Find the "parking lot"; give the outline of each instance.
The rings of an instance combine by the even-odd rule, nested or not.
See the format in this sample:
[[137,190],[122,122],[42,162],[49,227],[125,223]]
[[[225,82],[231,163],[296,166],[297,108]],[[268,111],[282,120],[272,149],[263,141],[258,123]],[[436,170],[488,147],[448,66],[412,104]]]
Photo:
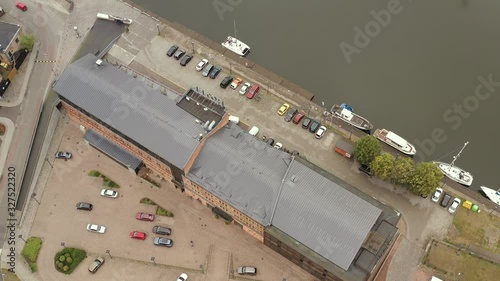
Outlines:
[[[87,280],[90,275],[86,268],[97,255],[105,257],[106,262],[94,277],[100,280],[173,280],[182,272],[189,273],[189,280],[229,280],[231,271],[242,265],[254,266],[258,268],[257,280],[313,280],[311,276],[256,240],[233,224],[226,225],[222,219],[216,219],[211,210],[192,200],[168,183],[162,182],[161,188],[155,187],[134,175],[106,156],[85,144],[82,133],[76,124],[70,122],[65,125],[65,130],[60,144],[54,139],[57,147],[51,149],[73,152],[73,157],[69,161],[48,159],[52,163],[53,168],[38,209],[30,236],[37,236],[43,238],[43,245],[38,261],[39,272],[44,280]],[[89,256],[70,276],[66,277],[54,269],[53,260],[55,254],[62,246],[86,249]],[[155,206],[138,203],[144,197],[153,199],[157,204],[174,213],[174,218],[157,216],[154,222],[139,221],[134,218],[137,212],[155,212]],[[115,199],[101,197],[102,179],[88,176],[89,170],[97,170],[119,184],[121,188],[114,188],[120,195]],[[153,246],[152,240],[155,236],[152,232],[153,225],[167,226],[172,228],[173,248]],[[88,223],[104,225],[107,229],[104,234],[92,233],[85,230]],[[133,229],[147,233],[146,241],[130,239],[129,234]],[[94,204],[91,212],[76,209],[76,204],[82,201]]]

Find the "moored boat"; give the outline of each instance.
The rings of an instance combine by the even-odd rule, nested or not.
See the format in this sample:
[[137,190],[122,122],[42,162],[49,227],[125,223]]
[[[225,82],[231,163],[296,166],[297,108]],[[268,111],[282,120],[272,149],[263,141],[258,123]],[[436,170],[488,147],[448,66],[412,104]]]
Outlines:
[[401,152],[407,155],[412,156],[416,154],[416,150],[415,147],[404,139],[399,136],[391,131],[389,131],[385,129],[377,129],[373,134],[376,138],[392,147]]
[[233,36],[228,36],[225,41],[221,43],[223,47],[224,47],[233,52],[241,56],[245,57],[250,52],[250,48],[248,45],[237,39],[236,29],[236,25],[234,21],[234,30],[235,34],[233,38]]
[[468,172],[458,167],[454,166],[455,161],[457,160],[464,149],[468,144],[468,142],[467,141],[457,155],[453,157],[453,161],[450,163],[438,162],[436,161],[434,162],[443,173],[444,175],[453,180],[467,187],[471,185],[473,180],[473,176]]
[[500,205],[500,190],[495,190],[484,186],[480,186],[482,190],[489,199],[498,205]]
[[331,110],[334,116],[340,119],[361,130],[369,133],[373,129],[373,125],[365,118],[360,116],[359,115],[354,113],[351,107],[350,107],[346,104],[343,104],[339,105],[334,105]]

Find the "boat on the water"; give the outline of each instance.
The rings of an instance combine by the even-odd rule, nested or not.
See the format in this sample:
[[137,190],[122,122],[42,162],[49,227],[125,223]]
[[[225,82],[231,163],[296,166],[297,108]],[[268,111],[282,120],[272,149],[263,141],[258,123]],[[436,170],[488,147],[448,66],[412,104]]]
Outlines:
[[373,128],[373,126],[366,118],[362,117],[357,114],[354,113],[351,107],[344,103],[345,104],[338,105],[334,105],[331,110],[334,116],[363,131],[370,133]]
[[455,161],[457,160],[464,149],[468,144],[468,142],[467,141],[457,155],[453,157],[453,161],[451,163],[447,163],[434,161],[434,162],[443,173],[446,176],[456,182],[468,187],[472,184],[473,178],[473,176],[468,172],[458,167],[454,166]]
[[500,188],[499,190],[495,190],[484,186],[480,186],[482,190],[489,199],[498,205],[500,205]]
[[237,39],[236,29],[236,25],[234,21],[234,30],[235,34],[233,38],[233,36],[228,36],[225,41],[221,43],[223,47],[224,47],[233,52],[243,57],[245,57],[250,52],[250,48],[248,45]]
[[376,138],[392,147],[401,152],[407,155],[412,156],[416,154],[416,150],[415,147],[404,139],[399,136],[391,131],[389,131],[385,129],[377,129],[373,134]]

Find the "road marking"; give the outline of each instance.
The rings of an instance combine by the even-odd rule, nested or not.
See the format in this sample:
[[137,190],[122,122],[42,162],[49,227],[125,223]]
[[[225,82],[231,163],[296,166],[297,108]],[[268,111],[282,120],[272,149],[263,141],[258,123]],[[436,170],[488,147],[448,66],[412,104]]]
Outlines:
[[40,63],[54,63],[57,61],[53,60],[35,60],[35,62]]

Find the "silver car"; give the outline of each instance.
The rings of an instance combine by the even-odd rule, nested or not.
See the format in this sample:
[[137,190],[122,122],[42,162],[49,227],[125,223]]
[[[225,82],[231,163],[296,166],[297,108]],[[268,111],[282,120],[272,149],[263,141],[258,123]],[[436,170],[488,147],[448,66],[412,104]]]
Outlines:
[[106,227],[101,225],[92,224],[88,224],[87,226],[87,230],[90,232],[98,233],[102,234],[105,233],[106,229]]
[[251,86],[251,84],[247,82],[246,84],[245,82],[239,91],[240,96],[241,95],[245,95],[248,90]]
[[196,71],[200,71],[208,64],[208,60],[206,59],[202,59],[198,64],[196,67]]
[[203,76],[206,77],[208,76],[214,66],[212,64],[208,64],[204,69],[202,73]]

